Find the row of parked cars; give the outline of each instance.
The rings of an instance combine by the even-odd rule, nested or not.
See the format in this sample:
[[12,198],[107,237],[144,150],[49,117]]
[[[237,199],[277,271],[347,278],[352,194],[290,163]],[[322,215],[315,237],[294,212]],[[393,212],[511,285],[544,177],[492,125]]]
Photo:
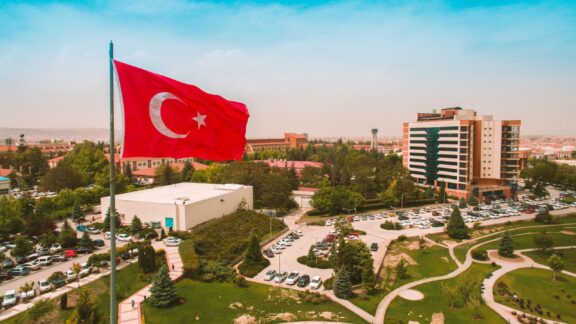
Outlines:
[[279,254],[283,252],[281,251],[285,249],[288,247],[292,246],[293,242],[303,236],[303,233],[299,230],[295,230],[284,237],[269,248],[263,251],[263,254],[270,258],[272,257],[276,254]]
[[299,287],[303,288],[310,285],[310,289],[317,290],[322,286],[322,280],[320,276],[315,276],[312,278],[306,274],[300,275],[299,271],[293,271],[289,273],[285,271],[278,271],[271,269],[266,272],[263,279],[266,281],[273,281],[276,283],[282,283],[284,282],[288,285],[296,285]]

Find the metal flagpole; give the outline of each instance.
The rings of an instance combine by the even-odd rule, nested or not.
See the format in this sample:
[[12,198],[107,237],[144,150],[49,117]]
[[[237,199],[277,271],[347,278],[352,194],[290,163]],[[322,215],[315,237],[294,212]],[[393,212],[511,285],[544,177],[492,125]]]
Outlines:
[[111,265],[110,280],[110,324],[116,324],[118,319],[117,313],[116,288],[116,248],[115,225],[116,210],[115,207],[115,157],[114,124],[114,103],[113,80],[113,44],[110,40],[109,49],[109,66],[110,96],[110,100],[109,104],[110,108],[110,131],[109,135],[110,139],[109,143],[110,161],[110,204],[109,209],[110,217],[110,261]]

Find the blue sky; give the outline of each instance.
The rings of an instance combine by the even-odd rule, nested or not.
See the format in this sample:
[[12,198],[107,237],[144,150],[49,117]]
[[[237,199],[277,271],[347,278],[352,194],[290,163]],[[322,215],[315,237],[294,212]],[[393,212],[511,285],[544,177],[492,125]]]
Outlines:
[[368,136],[370,128],[377,127],[383,135],[400,136],[402,122],[414,120],[416,113],[458,105],[503,119],[523,119],[523,134],[575,135],[576,103],[576,3],[565,1],[458,1],[390,1],[298,2],[234,1],[198,2],[178,0],[92,1],[0,1],[0,94],[3,115],[0,127],[107,127],[108,74],[107,47],[109,40],[114,39],[117,59],[199,86],[203,89],[247,104],[252,114],[248,127],[248,137],[279,136],[284,131],[308,132],[312,136]]

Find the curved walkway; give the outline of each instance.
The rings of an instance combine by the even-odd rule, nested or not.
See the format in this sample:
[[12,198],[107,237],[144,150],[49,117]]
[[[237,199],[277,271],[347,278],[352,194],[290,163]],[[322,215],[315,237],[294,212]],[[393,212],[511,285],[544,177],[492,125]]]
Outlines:
[[[496,260],[491,258],[491,261],[497,261],[501,268],[494,272],[490,278],[485,279],[483,283],[485,288],[482,294],[482,296],[487,306],[495,311],[506,320],[510,323],[520,323],[512,313],[513,311],[519,314],[523,312],[501,304],[496,302],[494,299],[494,294],[493,289],[495,284],[499,278],[512,271],[523,268],[536,268],[550,270],[550,268],[541,264],[535,262],[530,258],[521,253],[526,252],[536,251],[539,249],[522,249],[514,252],[524,257],[522,262],[510,262],[500,259]],[[565,246],[563,247],[556,247],[555,250],[576,248],[576,246]],[[570,276],[576,277],[576,274],[566,271],[561,272]],[[559,323],[558,321],[554,321],[552,322]]]
[[[451,245],[449,247],[449,254],[459,267],[451,273],[441,276],[421,279],[407,284],[397,288],[385,296],[378,306],[373,323],[384,323],[386,313],[388,308],[391,303],[398,295],[401,291],[415,287],[422,284],[450,279],[454,278],[464,272],[471,266],[473,261],[471,255],[471,251],[480,246],[501,239],[500,237],[479,243],[471,247],[467,250],[465,262],[461,263],[455,256],[454,252],[454,248],[462,244],[473,242],[476,240],[498,235],[504,232],[504,230],[502,231],[496,232],[472,239],[463,241],[457,244]],[[514,228],[513,230],[517,230],[527,228],[537,228],[564,225],[573,225],[576,223],[569,223],[565,224],[538,225],[534,226],[526,226]],[[521,233],[517,235],[532,234],[534,233]]]
[[[150,284],[126,299],[119,304],[118,311],[118,323],[135,324],[139,324],[143,323],[142,318],[141,305],[150,295],[150,289],[152,285]],[[165,247],[159,244],[153,245],[155,249],[164,248],[167,262],[167,267],[169,271],[170,280],[175,281],[183,275],[183,264],[177,247]],[[131,306],[133,302],[135,306]]]

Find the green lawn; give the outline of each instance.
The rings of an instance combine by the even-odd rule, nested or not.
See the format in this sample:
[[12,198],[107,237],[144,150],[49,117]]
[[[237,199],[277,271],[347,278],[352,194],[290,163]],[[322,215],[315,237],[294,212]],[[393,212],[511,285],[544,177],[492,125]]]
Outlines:
[[[567,323],[576,323],[576,278],[564,275],[558,275],[556,281],[552,281],[552,272],[547,270],[541,269],[528,268],[512,271],[499,279],[494,289],[496,301],[522,311],[547,318],[560,320]],[[505,293],[501,294],[497,287],[500,282],[506,283],[508,291],[524,300],[524,309],[522,309],[521,304],[514,301],[512,297]],[[542,309],[539,315],[535,309],[536,305],[540,305]],[[527,303],[530,299],[530,310]],[[561,317],[557,318],[558,313]]]
[[[297,300],[296,291],[254,283],[248,283],[248,288],[239,288],[235,284],[227,282],[221,283],[216,282],[208,283],[199,282],[189,279],[184,279],[176,284],[178,294],[185,299],[185,304],[164,309],[153,308],[149,303],[145,303],[143,311],[146,323],[189,323],[193,321],[203,323],[231,323],[241,315],[248,314],[255,317],[257,322],[276,323],[288,321],[280,319],[270,319],[274,315],[280,313],[289,313],[295,315],[291,320],[304,320],[321,319],[318,314],[328,312],[334,314],[333,320],[354,323],[366,323],[361,318],[338,304],[330,301],[316,305],[302,300]],[[309,312],[315,312],[315,316],[310,315]]]
[[[519,235],[521,236],[514,235],[512,236],[514,241],[514,249],[517,250],[525,249],[536,248],[533,239],[534,235],[538,234],[529,234],[527,235]],[[568,235],[560,233],[554,233],[548,232],[548,236],[552,238],[555,246],[565,246],[576,245],[576,236],[572,235]],[[500,240],[488,243],[479,247],[481,249],[489,250],[492,249],[498,249],[499,244]]]
[[[563,258],[565,269],[570,272],[576,273],[576,249],[565,249],[560,251],[563,253]],[[544,265],[548,265],[548,261],[549,255],[543,255],[536,251],[530,252],[523,253],[527,256],[531,258],[535,261]]]
[[[389,307],[386,316],[386,323],[406,323],[411,320],[423,323],[430,323],[432,314],[435,313],[443,313],[445,319],[444,323],[465,323],[469,322],[480,323],[507,323],[498,314],[483,304],[478,307],[479,319],[474,319],[472,307],[466,306],[458,308],[451,308],[448,301],[443,294],[441,287],[441,282],[433,282],[415,287],[414,289],[423,293],[426,297],[419,301],[409,301],[399,297],[395,298]],[[497,268],[484,264],[473,263],[471,267],[465,271],[483,278],[489,273],[495,271]],[[480,289],[474,287],[474,296],[480,299]],[[454,278],[446,281],[441,281],[453,285],[458,278]]]
[[[117,288],[118,302],[122,301],[147,285],[150,282],[143,280],[139,274],[139,268],[137,262],[118,271],[117,276]],[[96,303],[105,323],[109,323],[110,310],[109,293],[109,275],[81,287],[83,289],[87,286],[91,291]],[[71,301],[76,300],[77,290],[68,293],[68,309],[64,310],[60,310],[59,305],[59,297],[53,300],[55,306],[53,311],[45,317],[53,322],[60,323],[65,323],[67,318],[72,314],[74,304]],[[27,321],[27,312],[23,312],[3,322],[9,324],[20,324]]]
[[439,276],[449,273],[458,267],[450,257],[447,249],[437,246],[428,247],[423,250],[407,250],[406,245],[415,240],[410,240],[404,243],[397,243],[392,247],[389,248],[388,253],[407,253],[417,264],[407,266],[409,276],[408,278],[391,282],[385,279],[383,280],[387,284],[382,288],[378,288],[373,295],[365,295],[357,296],[350,301],[367,312],[374,314],[381,300],[391,291],[403,285],[423,278]]

